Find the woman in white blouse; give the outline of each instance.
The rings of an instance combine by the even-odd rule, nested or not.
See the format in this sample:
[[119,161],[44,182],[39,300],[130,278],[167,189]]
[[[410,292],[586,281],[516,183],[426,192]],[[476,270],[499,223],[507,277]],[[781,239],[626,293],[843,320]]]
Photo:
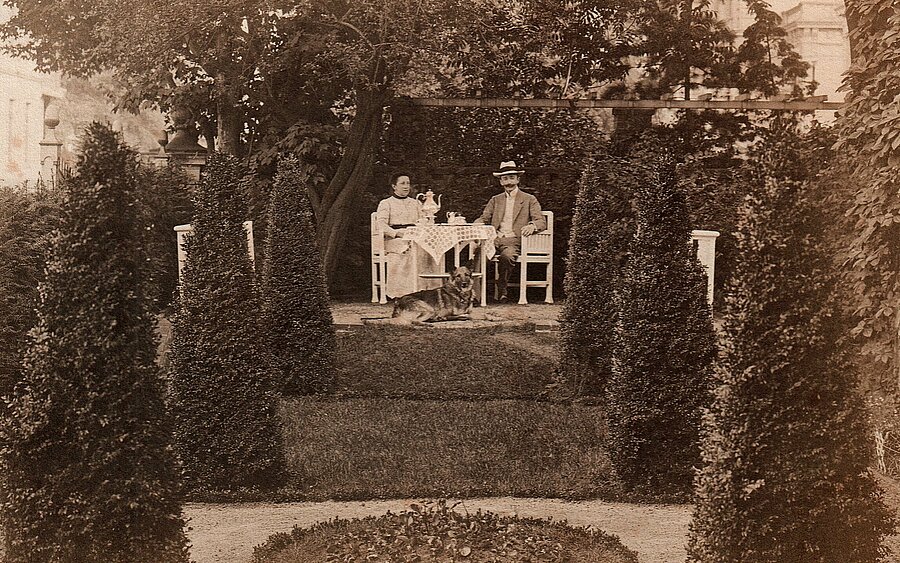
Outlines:
[[[410,196],[411,186],[409,174],[403,172],[393,174],[390,179],[392,195],[380,202],[377,208],[377,219],[385,238],[385,249],[387,260],[387,277],[386,292],[388,297],[395,298],[417,291],[419,285],[417,273],[436,272],[436,265],[432,259],[409,241],[399,238],[405,234],[405,229],[414,225],[423,216],[420,201]],[[434,284],[430,281],[423,285],[430,286]]]

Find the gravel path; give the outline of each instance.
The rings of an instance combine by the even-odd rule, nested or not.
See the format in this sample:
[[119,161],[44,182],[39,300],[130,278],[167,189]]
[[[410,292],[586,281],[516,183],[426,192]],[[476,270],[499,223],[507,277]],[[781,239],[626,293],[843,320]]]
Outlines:
[[[350,518],[381,515],[388,511],[399,512],[416,500],[391,500],[386,501],[355,502],[214,504],[190,503],[185,506],[185,515],[190,519],[188,535],[192,543],[191,556],[196,563],[247,563],[252,556],[253,547],[265,541],[271,533],[288,532],[295,525],[305,526],[334,518]],[[617,535],[626,546],[638,552],[641,563],[669,563],[685,561],[684,547],[691,508],[687,505],[642,505],[593,501],[570,502],[561,500],[502,497],[498,498],[467,499],[455,509],[474,511],[479,509],[505,515],[563,520],[574,526],[590,526]]]

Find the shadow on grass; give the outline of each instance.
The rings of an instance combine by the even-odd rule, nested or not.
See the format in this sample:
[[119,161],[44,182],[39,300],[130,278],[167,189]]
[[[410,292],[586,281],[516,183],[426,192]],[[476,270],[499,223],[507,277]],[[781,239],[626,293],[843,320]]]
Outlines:
[[302,498],[310,500],[332,499],[355,500],[375,498],[509,496],[569,498],[574,499],[617,496],[605,447],[606,433],[602,407],[516,400],[462,401],[415,401],[387,398],[344,399],[334,400],[308,398],[283,401],[281,413],[284,423],[287,468],[295,481],[289,486]]
[[368,327],[340,335],[338,339],[336,397],[386,397],[416,399],[536,399],[542,396],[546,386],[551,383],[556,366],[555,352],[557,336],[547,334],[535,334],[533,330],[483,329],[430,330],[425,328],[380,326]]

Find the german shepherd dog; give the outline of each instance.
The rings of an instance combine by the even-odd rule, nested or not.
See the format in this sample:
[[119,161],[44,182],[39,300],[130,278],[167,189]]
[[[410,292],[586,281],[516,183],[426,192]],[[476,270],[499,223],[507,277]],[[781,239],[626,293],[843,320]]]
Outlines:
[[472,271],[469,266],[460,266],[453,270],[448,280],[439,288],[419,291],[402,296],[395,301],[391,321],[395,323],[403,323],[421,324],[427,321],[437,321],[454,320],[468,318],[471,313],[475,298],[474,285]]

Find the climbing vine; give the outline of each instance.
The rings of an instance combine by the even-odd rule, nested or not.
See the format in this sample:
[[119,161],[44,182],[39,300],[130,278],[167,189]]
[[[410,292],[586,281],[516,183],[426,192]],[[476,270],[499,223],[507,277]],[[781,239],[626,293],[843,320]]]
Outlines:
[[848,91],[846,107],[839,119],[837,149],[846,157],[830,171],[846,187],[841,197],[845,206],[845,248],[842,256],[848,303],[857,322],[851,335],[858,339],[863,355],[871,362],[867,369],[882,383],[895,390],[900,384],[900,263],[900,184],[896,176],[900,168],[900,85],[900,15],[889,3],[876,0],[846,0],[847,16],[853,60],[844,83]]

